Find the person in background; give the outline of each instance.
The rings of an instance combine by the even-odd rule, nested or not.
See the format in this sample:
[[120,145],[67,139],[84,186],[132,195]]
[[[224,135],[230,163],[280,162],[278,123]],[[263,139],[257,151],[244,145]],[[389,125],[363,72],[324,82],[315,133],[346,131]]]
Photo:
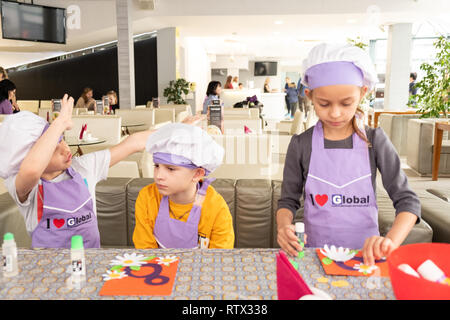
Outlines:
[[243,89],[243,84],[241,83],[238,84],[238,89],[241,90]]
[[270,85],[270,77],[268,77],[265,79],[264,86],[264,93],[269,93],[271,92]]
[[290,105],[288,100],[288,96],[287,92],[291,81],[289,77],[286,77],[285,79],[285,83],[284,92],[286,93],[285,98],[285,100],[287,111],[286,115],[285,113],[285,118],[288,117],[290,117]]
[[415,82],[417,78],[417,73],[413,72],[411,73],[410,74],[409,92],[409,95],[416,95],[417,93],[417,88],[415,86],[416,82]]
[[224,89],[233,89],[232,81],[232,77],[230,74],[228,77],[227,75],[227,79],[226,82],[224,86]]
[[81,96],[77,101],[75,108],[86,108],[90,111],[94,111],[95,109],[95,99],[93,99],[93,91],[91,88],[87,87],[86,88],[85,87]]
[[12,114],[15,109],[12,104],[11,100],[15,101],[15,95],[16,87],[14,83],[8,79],[5,79],[0,82],[0,114]]
[[0,81],[5,80],[3,79],[8,79],[8,75],[6,71],[3,67],[0,67]]
[[113,90],[107,92],[107,96],[109,100],[110,104],[110,109],[115,115],[115,110],[119,109],[120,107],[119,108],[117,93]]
[[302,78],[300,77],[297,84],[298,100],[298,106],[299,110],[305,113],[305,117],[306,119],[310,106],[311,108],[311,102],[305,95],[305,89],[306,89],[305,85],[301,82]]
[[208,110],[208,105],[210,105],[212,100],[218,100],[220,99],[221,87],[221,83],[218,81],[211,81],[208,85],[206,93],[206,96],[204,101],[203,106],[202,114],[207,114]]
[[298,102],[298,94],[297,90],[296,85],[294,82],[290,82],[286,90],[286,94],[288,106],[289,106],[290,114],[286,115],[292,119],[294,116],[295,111],[297,110]]
[[239,85],[238,78],[236,75],[233,79],[232,84],[233,89],[235,89],[235,90],[239,88]]

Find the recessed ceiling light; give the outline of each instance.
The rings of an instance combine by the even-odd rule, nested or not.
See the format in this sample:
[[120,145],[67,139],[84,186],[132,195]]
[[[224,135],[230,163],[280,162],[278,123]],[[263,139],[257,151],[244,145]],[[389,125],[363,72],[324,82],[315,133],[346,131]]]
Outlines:
[[284,23],[282,20],[277,20],[273,22],[275,23],[273,24],[280,25]]
[[352,24],[356,23],[358,21],[355,19],[347,19],[347,23]]

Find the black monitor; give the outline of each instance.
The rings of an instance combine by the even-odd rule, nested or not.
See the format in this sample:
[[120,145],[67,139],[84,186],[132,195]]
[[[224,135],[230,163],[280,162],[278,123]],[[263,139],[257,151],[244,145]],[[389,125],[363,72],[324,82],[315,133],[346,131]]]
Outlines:
[[2,31],[4,39],[22,40],[66,44],[66,9],[53,7],[8,1],[1,0]]
[[277,74],[277,62],[272,62],[263,61],[259,62],[255,62],[254,71],[254,76],[276,76]]

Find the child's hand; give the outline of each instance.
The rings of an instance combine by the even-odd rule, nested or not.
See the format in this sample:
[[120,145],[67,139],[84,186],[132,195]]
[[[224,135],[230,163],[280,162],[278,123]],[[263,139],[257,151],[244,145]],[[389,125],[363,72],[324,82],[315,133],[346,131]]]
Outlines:
[[[278,228],[277,237],[277,241],[281,248],[289,255],[293,257],[297,257],[299,251],[303,251],[303,249],[298,240],[299,240],[295,234],[295,228],[293,224],[288,224]],[[306,233],[304,241],[306,245]]]
[[391,239],[385,237],[377,236],[373,236],[366,239],[362,251],[363,258],[364,260],[364,264],[370,266],[375,264],[375,260],[381,259],[383,257],[387,257],[393,250],[398,247],[393,243]]
[[58,117],[56,119],[63,124],[65,128],[64,130],[69,130],[71,129],[73,125],[72,118],[72,114],[74,102],[74,99],[66,94],[65,94],[61,101],[61,110]]
[[206,115],[201,114],[197,114],[193,116],[189,116],[185,118],[182,122],[182,123],[191,125],[195,125],[194,126],[200,123],[204,120],[206,119]]

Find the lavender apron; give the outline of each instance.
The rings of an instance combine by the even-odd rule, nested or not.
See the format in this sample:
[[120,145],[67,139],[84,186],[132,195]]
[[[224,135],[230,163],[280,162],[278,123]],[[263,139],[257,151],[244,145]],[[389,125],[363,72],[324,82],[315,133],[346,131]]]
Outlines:
[[198,248],[198,226],[200,219],[202,206],[209,184],[216,179],[212,178],[210,179],[206,179],[198,190],[196,195],[196,199],[186,222],[171,218],[169,212],[169,203],[168,196],[163,196],[160,205],[154,228],[154,235],[158,244],[162,248]]
[[318,121],[314,128],[312,139],[312,150],[308,175],[305,186],[305,199],[304,220],[308,247],[322,247],[326,244],[356,249],[362,248],[366,239],[371,236],[379,235],[377,207],[371,177],[371,171],[367,144],[355,132],[353,136],[353,149],[325,149],[322,122]]
[[43,191],[43,213],[42,218],[35,229],[32,234],[32,247],[59,248],[70,248],[71,244],[71,237],[74,235],[82,235],[85,248],[100,248],[100,237],[95,214],[93,208],[93,200],[86,184],[79,173],[70,167],[66,170],[71,179],[61,181],[56,183],[52,183],[42,179]]

